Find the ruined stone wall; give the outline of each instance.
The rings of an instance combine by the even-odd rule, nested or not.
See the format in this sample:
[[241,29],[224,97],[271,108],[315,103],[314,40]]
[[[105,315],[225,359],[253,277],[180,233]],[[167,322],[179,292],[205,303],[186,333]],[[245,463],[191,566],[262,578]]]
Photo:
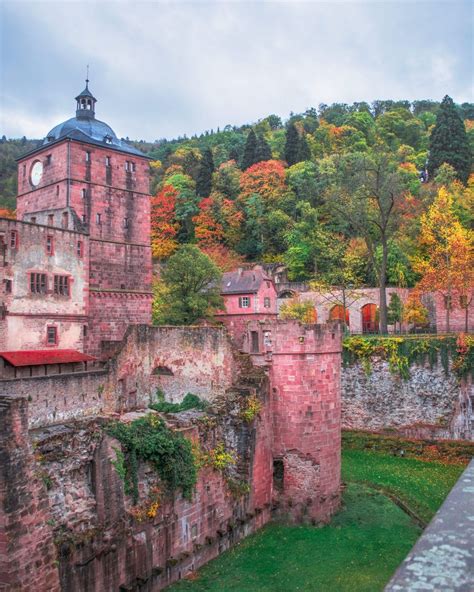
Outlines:
[[[216,398],[212,409],[206,414],[193,411],[165,416],[168,424],[198,444],[202,450],[211,450],[221,442],[237,461],[229,474],[208,466],[201,469],[195,491],[191,500],[185,500],[178,491],[174,496],[162,495],[158,510],[152,517],[147,515],[152,489],[157,484],[155,470],[141,462],[139,470],[139,499],[136,507],[125,493],[123,483],[113,465],[119,443],[104,432],[107,419],[83,421],[68,425],[59,425],[31,432],[38,470],[48,487],[50,520],[57,548],[61,587],[64,592],[114,592],[121,590],[153,592],[193,571],[263,525],[270,519],[272,496],[271,426],[268,405],[268,385],[263,374],[252,369],[251,373],[242,372],[240,382],[224,395]],[[261,400],[261,412],[252,422],[242,420],[242,407],[250,395]],[[121,421],[129,421],[141,414],[122,415]]]
[[370,372],[366,372],[361,363],[356,363],[342,369],[342,427],[348,429],[374,430],[395,429],[406,436],[425,438],[433,437],[438,438],[474,439],[474,416],[473,412],[474,392],[472,380],[468,379],[461,382],[453,372],[446,373],[440,363],[434,367],[413,365],[410,369],[410,378],[404,379],[390,372],[387,361],[372,359]]
[[121,350],[111,364],[111,370],[123,401],[135,399],[138,407],[146,406],[155,399],[157,389],[161,390],[169,401],[180,402],[189,391],[209,401],[222,394],[234,384],[239,370],[235,352],[224,328],[195,326],[185,327],[159,326],[141,326],[129,327]]
[[107,370],[96,370],[88,372],[80,372],[72,374],[45,376],[38,376],[6,380],[0,380],[0,395],[13,395],[26,398],[29,402],[29,429],[107,413],[114,412],[116,407],[115,392],[109,388],[109,376]]

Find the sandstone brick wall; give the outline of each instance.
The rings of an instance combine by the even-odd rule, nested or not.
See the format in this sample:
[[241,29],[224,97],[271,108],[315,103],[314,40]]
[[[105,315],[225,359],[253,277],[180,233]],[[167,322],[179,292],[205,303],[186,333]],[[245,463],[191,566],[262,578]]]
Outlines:
[[56,548],[53,543],[53,536],[49,506],[45,487],[38,473],[38,466],[34,459],[31,445],[28,434],[27,411],[27,399],[0,396],[0,590],[7,592],[21,591],[56,592],[60,590]]
[[47,376],[6,380],[0,380],[0,395],[15,394],[13,395],[27,398],[29,402],[29,427],[33,428],[70,421],[76,419],[95,416],[103,413],[116,411],[114,397],[108,386],[108,374],[106,370],[96,370],[88,372],[81,372],[73,374]]
[[440,363],[433,368],[413,365],[410,369],[410,378],[405,380],[389,371],[388,363],[381,360],[373,360],[371,373],[367,374],[361,364],[357,363],[342,369],[342,427],[348,429],[363,429],[372,430],[395,429],[403,434],[414,437],[427,437],[463,439],[474,439],[474,415],[473,411],[474,389],[471,378],[461,382],[453,372],[446,375]]
[[157,388],[165,393],[167,400],[179,403],[188,392],[195,394],[206,400],[213,400],[216,396],[221,395],[234,384],[238,373],[238,367],[232,345],[224,328],[196,326],[192,327],[136,326],[128,330],[123,346],[110,367],[118,386],[119,394],[123,401],[134,397],[140,406],[145,406],[156,397]]

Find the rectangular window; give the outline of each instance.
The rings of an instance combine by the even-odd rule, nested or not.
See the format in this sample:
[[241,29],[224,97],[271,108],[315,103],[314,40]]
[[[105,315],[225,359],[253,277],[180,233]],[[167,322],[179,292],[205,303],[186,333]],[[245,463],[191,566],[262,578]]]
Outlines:
[[47,345],[57,345],[57,339],[58,335],[57,332],[57,328],[53,326],[48,326],[47,329]]
[[84,213],[82,216],[82,221],[85,225],[87,222],[87,217]]
[[271,301],[269,297],[264,297],[264,307],[266,308],[270,308],[271,304]]
[[106,156],[105,159],[105,163],[107,167],[111,166],[111,158],[108,156]]
[[10,234],[10,247],[13,249],[17,249],[18,245],[18,233],[16,230],[12,230]]
[[12,280],[10,279],[5,279],[5,293],[10,294],[12,291]]
[[131,172],[135,172],[136,168],[135,169],[135,164],[134,162],[130,162],[130,168]]
[[129,172],[130,168],[130,164],[129,161],[125,161],[125,171],[128,172]]
[[123,228],[125,229],[129,228],[129,220],[128,218],[124,218],[123,221]]
[[58,184],[56,187],[56,196],[59,196],[60,190],[60,188]]
[[97,225],[101,225],[101,215],[102,214],[98,213],[96,215],[96,223]]
[[250,297],[239,297],[239,307],[242,308],[249,308],[250,306]]
[[88,331],[88,329],[87,325],[83,325],[83,337],[87,337]]
[[54,278],[54,293],[58,295],[69,296],[69,277],[65,276],[55,275]]
[[26,166],[24,163],[23,168],[23,177],[27,176],[26,175]]
[[51,154],[49,155],[47,155],[46,158],[45,165],[47,166],[51,164],[51,160],[52,158]]
[[54,215],[52,214],[50,215],[48,215],[48,225],[50,226],[54,226]]
[[88,150],[85,155],[85,159],[86,163],[90,163],[91,161],[91,154]]
[[48,235],[46,239],[46,251],[47,255],[52,256],[54,253],[54,241],[53,236],[49,235]]
[[31,217],[30,222],[31,220],[31,223],[35,224],[36,222],[36,217]]
[[62,227],[63,229],[67,229],[68,227],[68,212],[63,212],[62,215]]
[[87,195],[87,191],[86,189],[82,189],[81,191],[82,195],[82,198],[85,199],[86,199]]
[[259,336],[257,331],[251,331],[251,352],[254,353],[258,353],[259,351]]
[[77,241],[77,245],[76,252],[78,257],[81,258],[83,257],[83,242],[81,241]]
[[30,289],[31,293],[36,294],[47,294],[47,283],[46,274],[32,272],[30,275]]

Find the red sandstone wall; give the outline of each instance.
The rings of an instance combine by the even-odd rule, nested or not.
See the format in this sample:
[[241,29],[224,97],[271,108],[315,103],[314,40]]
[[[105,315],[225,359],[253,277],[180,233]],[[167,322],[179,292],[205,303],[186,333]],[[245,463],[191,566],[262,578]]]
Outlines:
[[28,436],[27,411],[27,399],[15,399],[11,397],[1,396],[0,401],[0,590],[6,592],[21,591],[56,592],[60,590],[57,564],[51,524],[51,517],[45,488],[38,473],[38,467],[34,460],[31,444]]
[[213,400],[216,396],[221,395],[235,383],[239,370],[235,355],[225,329],[214,327],[186,327],[136,326],[129,329],[123,346],[111,366],[115,379],[120,386],[119,393],[123,400],[134,397],[138,405],[147,406],[156,396],[157,388],[165,393],[167,400],[179,403],[189,391],[207,400]]
[[[450,332],[474,332],[474,291],[470,296],[471,304],[465,309],[460,306],[460,299],[458,294],[452,295],[452,307],[449,313],[449,326]],[[446,306],[442,294],[438,293],[431,294],[435,304],[436,326],[437,333],[443,333],[447,332],[447,323]]]

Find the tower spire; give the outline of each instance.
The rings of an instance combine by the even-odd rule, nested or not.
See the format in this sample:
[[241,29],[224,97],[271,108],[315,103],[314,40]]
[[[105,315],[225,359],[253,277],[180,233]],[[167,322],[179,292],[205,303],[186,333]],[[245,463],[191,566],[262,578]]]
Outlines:
[[89,64],[87,64],[86,69],[86,89],[88,89],[89,77]]

